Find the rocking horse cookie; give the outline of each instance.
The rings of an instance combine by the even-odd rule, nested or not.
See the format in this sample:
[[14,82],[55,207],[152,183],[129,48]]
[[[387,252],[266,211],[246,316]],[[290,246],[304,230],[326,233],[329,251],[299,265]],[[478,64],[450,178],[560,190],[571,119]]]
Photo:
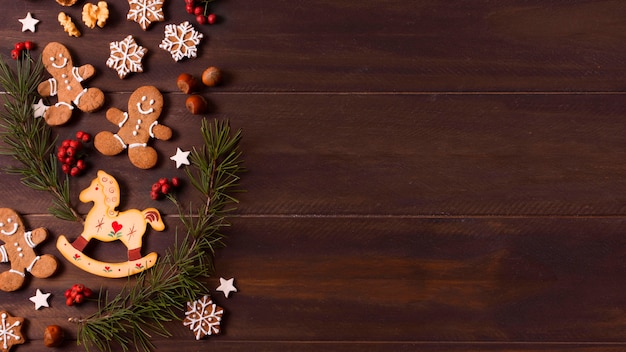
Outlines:
[[46,228],[40,228],[30,231],[25,231],[24,225],[21,218],[14,210],[7,208],[0,208],[0,241],[5,243],[0,248],[0,262],[6,263],[9,262],[11,266],[10,270],[0,273],[0,290],[10,292],[19,289],[25,281],[25,275],[27,271],[37,278],[47,278],[54,274],[57,268],[57,262],[55,257],[49,254],[39,256],[34,252],[34,247],[43,242],[46,238],[48,234]]
[[[96,275],[111,278],[125,277],[136,274],[155,265],[158,254],[153,252],[143,257],[141,256],[142,238],[149,224],[155,231],[163,231],[165,227],[158,209],[148,208],[144,210],[132,209],[121,211],[115,210],[120,202],[120,193],[119,186],[115,178],[105,172],[100,170],[89,186],[80,193],[79,198],[83,203],[94,202],[93,206],[86,217],[83,231],[80,236],[71,243],[61,234],[57,241],[57,248],[67,260],[83,270]],[[128,248],[128,262],[112,263],[104,262],[92,259],[82,252],[92,238],[104,242],[119,240]]]
[[38,85],[38,93],[43,97],[58,96],[58,102],[52,106],[46,107],[43,116],[47,124],[54,126],[65,124],[71,117],[75,105],[80,110],[86,112],[92,112],[100,108],[104,103],[104,94],[99,88],[83,88],[81,82],[89,78],[95,74],[95,70],[93,66],[89,64],[78,67],[73,66],[72,58],[68,49],[63,45],[57,42],[51,42],[43,49],[42,56],[43,65],[52,77]]
[[119,131],[115,134],[108,131],[102,131],[95,136],[94,143],[95,148],[104,155],[111,156],[121,153],[124,149],[128,149],[128,156],[132,164],[141,169],[150,169],[156,164],[158,158],[156,150],[147,144],[151,138],[166,140],[170,139],[172,135],[172,129],[157,122],[163,108],[163,96],[155,86],[144,86],[137,89],[131,94],[128,104],[128,112],[124,112],[116,108],[110,108],[106,114],[107,120],[120,127]]

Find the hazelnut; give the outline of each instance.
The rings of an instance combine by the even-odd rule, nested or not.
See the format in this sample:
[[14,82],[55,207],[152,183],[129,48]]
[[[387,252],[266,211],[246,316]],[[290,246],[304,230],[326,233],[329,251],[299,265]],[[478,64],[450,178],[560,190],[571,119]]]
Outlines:
[[178,76],[177,81],[177,85],[180,90],[185,94],[189,94],[197,90],[199,83],[197,79],[191,75],[186,73],[183,73]]
[[197,114],[201,114],[205,113],[208,107],[208,104],[204,97],[197,95],[193,94],[195,95],[190,95],[186,100],[186,107],[189,111],[190,112],[195,115]]
[[43,342],[46,347],[57,347],[61,345],[64,339],[64,333],[60,326],[56,325],[47,326],[44,332]]
[[220,84],[222,76],[221,72],[218,68],[211,66],[204,70],[202,74],[202,82],[207,86],[212,87],[217,85]]

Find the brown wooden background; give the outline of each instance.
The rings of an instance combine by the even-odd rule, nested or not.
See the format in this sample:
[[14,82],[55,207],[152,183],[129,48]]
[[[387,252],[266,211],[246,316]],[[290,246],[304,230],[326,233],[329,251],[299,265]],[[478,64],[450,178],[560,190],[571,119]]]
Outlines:
[[[174,139],[154,143],[162,160],[154,170],[137,171],[124,156],[104,157],[95,152],[87,159],[93,167],[88,175],[72,181],[74,195],[87,185],[98,167],[112,173],[122,182],[123,208],[158,207],[167,217],[168,232],[147,234],[148,250],[164,251],[171,244],[177,224],[175,209],[166,202],[149,200],[150,185],[160,177],[183,176],[169,159],[178,146],[186,150],[199,145],[199,117],[188,114],[174,81],[180,72],[198,74],[211,64],[226,71],[225,85],[202,91],[214,107],[208,118],[230,119],[233,128],[241,128],[247,173],[226,246],[217,257],[217,277],[234,277],[239,291],[226,300],[221,292],[211,292],[216,302],[227,309],[223,335],[199,342],[179,323],[171,324],[172,338],[154,340],[160,350],[291,351],[622,351],[626,345],[626,4],[622,1],[399,1],[322,1],[216,1],[213,6],[224,21],[217,26],[195,26],[205,34],[199,58],[176,63],[159,46],[165,24],[193,20],[180,0],[166,1],[166,20],[143,32],[136,23],[126,21],[127,1],[110,0],[111,17],[105,29],[88,29],[79,21],[83,0],[71,8],[63,8],[51,0],[1,0],[0,51],[6,57],[15,42],[29,39],[41,46],[57,40],[71,48],[76,64],[95,64],[99,75],[85,83],[105,90],[107,107],[125,109],[130,92],[141,85],[155,85],[165,94],[166,108],[161,122],[174,128]],[[75,282],[117,290],[126,280],[103,280],[82,272],[61,259],[62,268],[52,280],[31,279],[19,293],[0,293],[0,307],[29,320],[26,330],[30,342],[16,351],[45,351],[41,341],[46,324],[63,324],[72,338],[76,332],[66,318],[87,315],[96,306],[65,307],[62,292]],[[48,216],[49,195],[24,188],[15,176],[2,176],[0,206],[19,210],[31,228],[46,226],[55,236],[77,237],[80,226]],[[121,80],[105,65],[110,43],[129,34],[150,51],[143,63],[146,72]],[[93,114],[76,114],[70,124],[54,130],[62,140],[80,129],[93,133],[114,129],[104,118],[105,109]],[[81,38],[68,38],[56,21],[58,11],[70,13],[84,34]],[[110,260],[124,259],[124,248],[113,244],[96,244],[93,255]],[[38,288],[53,293],[51,308],[35,311],[28,299]],[[19,21],[29,11],[41,21],[35,33],[22,33]],[[40,251],[59,255],[51,238]],[[189,186],[181,192],[184,200],[195,199]],[[82,351],[69,340],[62,350]],[[12,165],[11,158],[1,157],[1,165]],[[77,204],[83,213],[90,205]]]

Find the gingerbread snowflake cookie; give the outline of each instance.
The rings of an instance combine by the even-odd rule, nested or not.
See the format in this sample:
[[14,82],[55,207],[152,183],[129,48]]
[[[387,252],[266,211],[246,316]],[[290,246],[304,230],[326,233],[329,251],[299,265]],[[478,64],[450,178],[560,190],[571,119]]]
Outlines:
[[24,323],[24,318],[18,317],[14,317],[5,311],[0,311],[0,352],[8,352],[12,346],[25,343],[25,339],[21,331],[21,329]]
[[126,77],[129,72],[143,72],[142,60],[147,51],[144,47],[138,45],[132,35],[129,35],[121,41],[115,41],[110,43],[110,56],[106,62],[107,66],[116,70],[120,79],[122,79]]
[[128,1],[130,8],[126,19],[137,22],[144,31],[148,29],[152,22],[157,22],[164,21],[164,17],[163,8],[164,0],[130,0]]
[[221,330],[220,325],[224,311],[222,307],[220,307],[213,303],[209,295],[205,295],[201,299],[191,302],[187,302],[187,310],[183,321],[183,325],[189,327],[194,333],[197,341],[204,337],[211,335],[219,334]]
[[159,45],[160,48],[170,52],[172,57],[176,62],[186,57],[189,58],[195,58],[197,55],[197,47],[203,37],[203,34],[195,30],[193,26],[187,21],[186,21],[178,25],[172,24],[165,25],[165,37]]

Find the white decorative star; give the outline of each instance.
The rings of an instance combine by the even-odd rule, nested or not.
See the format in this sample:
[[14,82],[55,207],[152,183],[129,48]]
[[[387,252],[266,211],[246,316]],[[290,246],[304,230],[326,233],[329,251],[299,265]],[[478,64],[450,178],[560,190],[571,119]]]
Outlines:
[[234,278],[231,278],[227,280],[223,278],[220,278],[220,286],[215,290],[220,291],[222,291],[225,295],[226,299],[229,295],[231,292],[237,292],[237,290],[234,286]]
[[178,147],[176,153],[174,156],[170,157],[170,160],[172,160],[176,162],[176,167],[178,168],[182,165],[190,165],[188,158],[190,151],[183,151],[179,148]]
[[29,30],[32,32],[36,32],[35,25],[40,21],[34,18],[33,18],[30,12],[28,12],[26,17],[18,20],[22,23],[22,32]]
[[35,305],[35,309],[37,310],[42,307],[49,307],[48,301],[47,301],[51,294],[52,293],[45,293],[45,294],[39,289],[37,289],[36,294],[35,296],[29,298],[29,300],[33,302]]
[[34,118],[43,117],[45,113],[48,108],[48,106],[44,104],[43,99],[39,99],[39,100],[37,103],[33,104]]

